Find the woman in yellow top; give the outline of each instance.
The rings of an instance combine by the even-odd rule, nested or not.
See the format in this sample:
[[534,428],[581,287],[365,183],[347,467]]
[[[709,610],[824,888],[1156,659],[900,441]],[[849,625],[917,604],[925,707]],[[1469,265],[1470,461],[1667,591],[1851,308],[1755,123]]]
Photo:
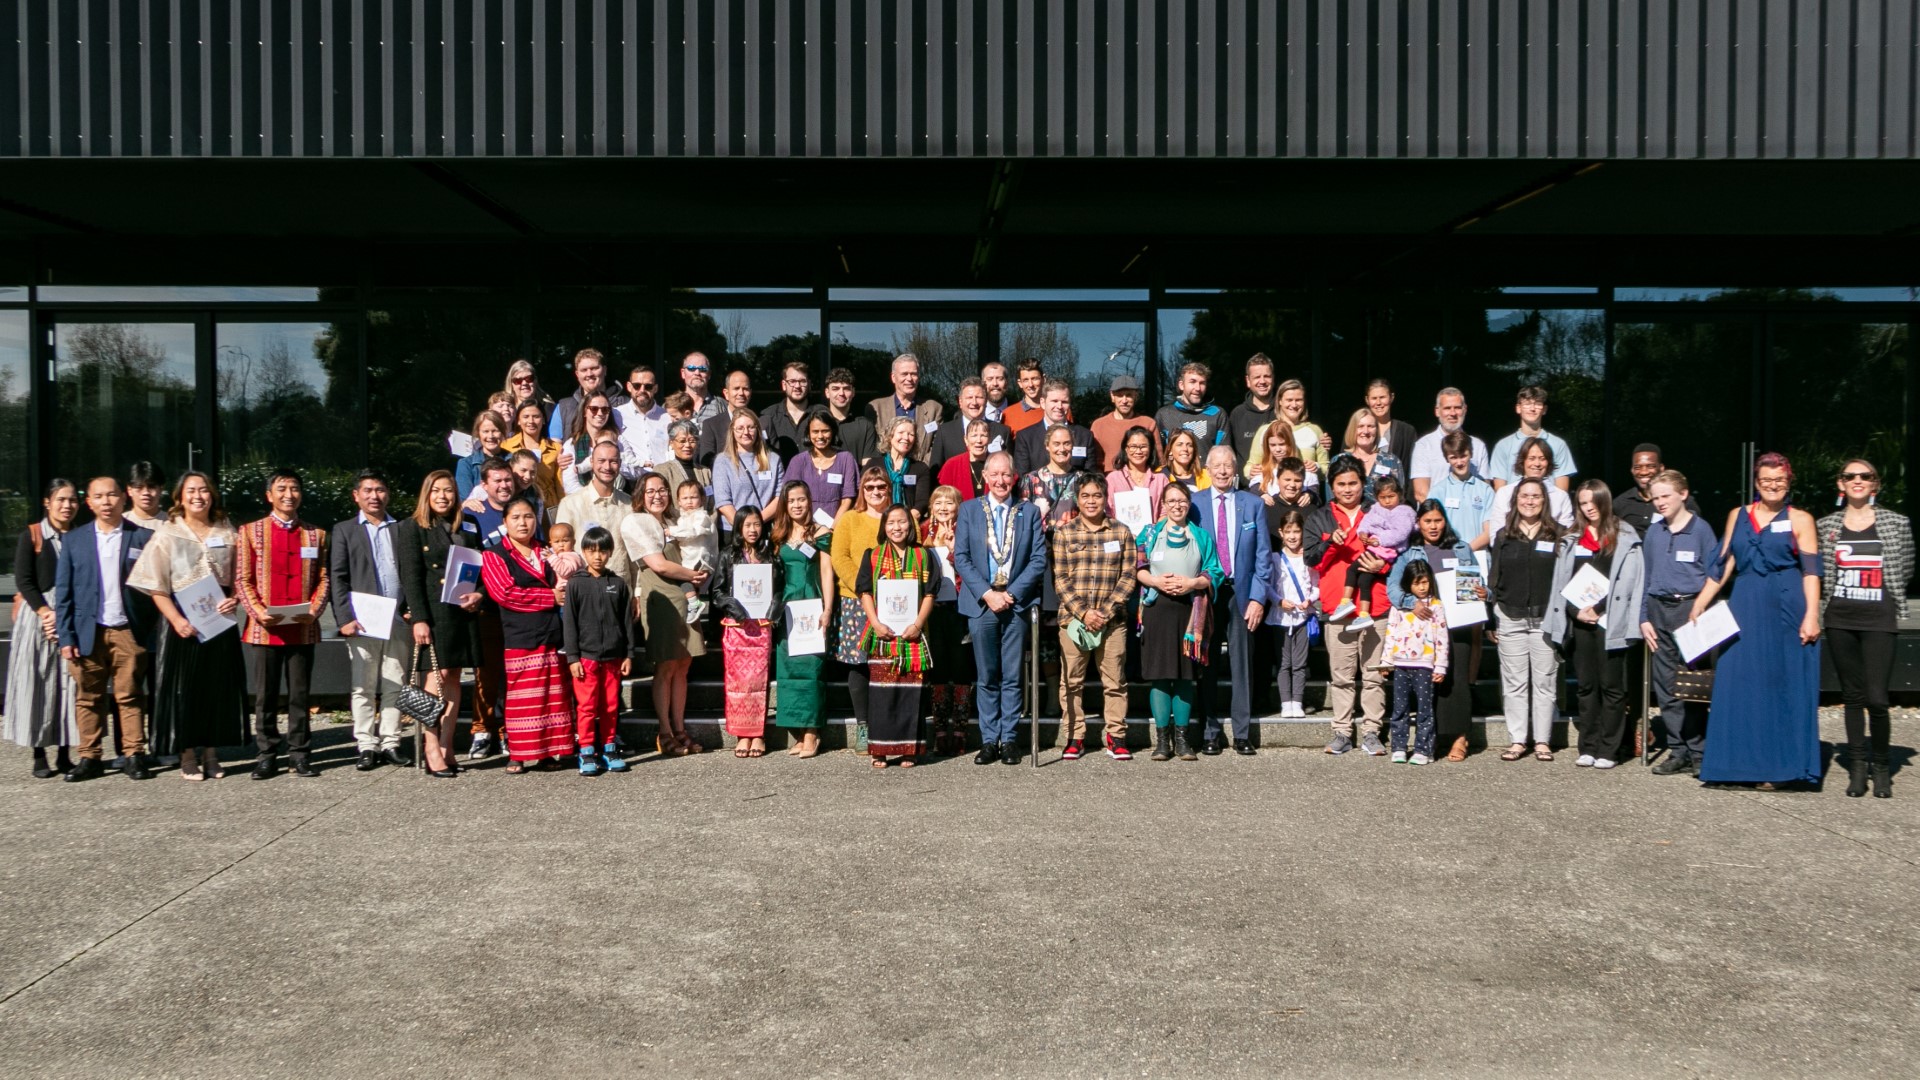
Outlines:
[[[194,781],[224,776],[216,748],[239,744],[244,738],[246,711],[244,667],[237,628],[231,625],[204,638],[189,616],[200,612],[234,618],[239,604],[233,593],[237,536],[206,473],[188,471],[177,481],[166,523],[156,530],[129,574],[127,585],[150,595],[169,628],[161,636],[150,731],[150,751],[159,755],[179,754],[181,778]],[[218,590],[196,601],[178,598],[178,594],[210,577]]]
[[[864,732],[868,718],[869,688],[868,656],[863,641],[869,623],[856,590],[859,569],[869,551],[878,543],[883,513],[892,502],[892,482],[885,468],[870,464],[860,474],[858,499],[855,507],[841,514],[835,521],[832,537],[831,556],[838,597],[836,659],[847,666],[847,679],[859,732]],[[856,733],[856,749],[862,744]]]
[[1163,470],[1170,483],[1181,483],[1193,494],[1211,487],[1209,474],[1202,464],[1198,438],[1193,432],[1182,429],[1175,431],[1168,441],[1166,452],[1166,464]]
[[545,507],[556,507],[564,497],[558,471],[562,442],[545,437],[546,411],[537,401],[526,401],[519,405],[515,417],[515,433],[500,443],[503,458],[524,448],[535,454],[540,462],[536,475],[535,485]]
[[1276,391],[1278,417],[1285,420],[1292,427],[1296,450],[1309,469],[1324,476],[1329,465],[1330,436],[1308,419],[1304,384],[1299,379],[1289,379],[1280,384]]

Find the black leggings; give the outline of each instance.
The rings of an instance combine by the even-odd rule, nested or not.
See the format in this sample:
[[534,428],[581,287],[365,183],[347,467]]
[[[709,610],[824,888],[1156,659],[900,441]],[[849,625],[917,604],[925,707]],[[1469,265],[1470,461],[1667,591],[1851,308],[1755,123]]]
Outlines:
[[1828,628],[1825,633],[1841,688],[1847,737],[1851,748],[1868,744],[1868,721],[1871,721],[1871,752],[1882,759],[1888,753],[1890,741],[1889,688],[1896,634],[1882,631],[1862,631]]

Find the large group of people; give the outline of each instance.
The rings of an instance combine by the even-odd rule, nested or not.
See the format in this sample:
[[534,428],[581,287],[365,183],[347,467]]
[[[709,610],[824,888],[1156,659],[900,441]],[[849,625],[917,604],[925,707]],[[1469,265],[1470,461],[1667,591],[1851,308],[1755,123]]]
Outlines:
[[[628,767],[617,726],[621,681],[645,658],[659,754],[701,753],[686,727],[688,667],[717,650],[734,756],[761,757],[776,726],[796,758],[819,754],[829,682],[849,687],[859,746],[876,770],[964,752],[977,727],[977,763],[1018,762],[1029,650],[1057,662],[1065,760],[1096,750],[1127,761],[1129,680],[1148,683],[1154,761],[1257,752],[1252,717],[1270,682],[1285,717],[1305,717],[1308,657],[1324,648],[1329,669],[1329,755],[1360,752],[1414,765],[1463,759],[1483,652],[1496,654],[1510,760],[1550,761],[1565,669],[1577,683],[1576,766],[1603,771],[1632,756],[1629,672],[1644,644],[1666,752],[1654,772],[1768,786],[1819,781],[1819,649],[1829,643],[1845,703],[1850,795],[1889,795],[1888,682],[1913,559],[1908,519],[1878,504],[1878,470],[1856,458],[1835,479],[1839,509],[1819,519],[1788,500],[1792,465],[1777,453],[1758,458],[1751,498],[1714,531],[1656,445],[1634,447],[1630,489],[1582,479],[1568,443],[1544,427],[1549,395],[1536,385],[1516,393],[1517,429],[1488,445],[1465,432],[1466,395],[1441,388],[1427,434],[1396,414],[1393,387],[1377,379],[1345,421],[1309,419],[1306,387],[1258,353],[1244,364],[1245,401],[1222,409],[1206,365],[1180,367],[1175,400],[1148,415],[1133,376],[1111,380],[1112,411],[1083,424],[1072,416],[1073,387],[1032,360],[989,364],[957,388],[955,416],[921,392],[917,358],[894,358],[891,393],[855,407],[853,375],[835,368],[816,401],[807,364],[784,368],[777,402],[755,413],[746,371],[717,374],[700,352],[681,360],[677,392],[647,363],[619,378],[591,348],[573,358],[574,390],[554,400],[522,360],[469,428],[472,451],[421,479],[410,516],[395,519],[390,478],[370,469],[354,478],[355,515],[326,529],[301,519],[302,476],[282,467],[266,481],[267,516],[236,526],[206,474],[185,472],[164,501],[152,469],[49,486],[43,518],[21,535],[5,734],[33,749],[35,775],[84,781],[105,771],[107,718],[117,713],[118,767],[137,780],[172,758],[187,781],[221,776],[220,748],[254,737],[253,777],[315,776],[307,697],[324,612],[348,648],[357,770],[407,763],[400,709],[415,687],[439,698],[437,716],[419,717],[426,774],[443,779],[502,754],[509,774],[573,767],[588,777]],[[1681,648],[1729,587],[1737,633],[1692,659]],[[462,767],[455,728],[464,671],[473,671],[470,740]],[[1103,725],[1095,744],[1086,719],[1088,675],[1097,668]]]

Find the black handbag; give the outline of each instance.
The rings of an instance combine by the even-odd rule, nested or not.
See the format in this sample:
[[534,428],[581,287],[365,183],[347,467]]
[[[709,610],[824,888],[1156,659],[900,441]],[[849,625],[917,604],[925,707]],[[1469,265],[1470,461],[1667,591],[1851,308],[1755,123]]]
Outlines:
[[1698,669],[1682,667],[1675,671],[1673,683],[1673,691],[1676,698],[1687,702],[1711,703],[1715,672],[1712,668]]
[[[445,708],[445,700],[425,689],[423,685],[415,685],[415,678],[422,675],[418,662],[422,646],[416,645],[410,663],[408,679],[398,692],[395,704],[400,711],[423,727],[437,726]],[[424,646],[428,655],[431,671],[438,671],[437,655],[432,644]],[[420,681],[424,684],[423,676]]]

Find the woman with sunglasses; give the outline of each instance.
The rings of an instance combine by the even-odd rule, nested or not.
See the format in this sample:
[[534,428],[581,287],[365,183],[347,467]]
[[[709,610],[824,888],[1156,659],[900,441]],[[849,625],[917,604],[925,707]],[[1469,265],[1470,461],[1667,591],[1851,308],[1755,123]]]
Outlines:
[[605,393],[595,392],[585,399],[571,426],[563,443],[558,464],[563,492],[569,495],[579,490],[591,481],[591,450],[603,434],[617,439],[618,432],[612,425],[612,401]]
[[539,385],[533,364],[524,359],[517,359],[510,365],[503,388],[509,398],[509,403],[516,411],[520,405],[530,402],[541,406],[543,413],[550,413],[555,400]]
[[1880,481],[1874,466],[1862,458],[1847,461],[1837,481],[1840,508],[1816,522],[1823,575],[1821,619],[1841,690],[1848,743],[1849,785],[1845,795],[1857,798],[1866,794],[1870,774],[1875,798],[1891,798],[1889,693],[1898,623],[1907,617],[1906,593],[1913,567],[1913,543],[1909,518],[1876,504]]

